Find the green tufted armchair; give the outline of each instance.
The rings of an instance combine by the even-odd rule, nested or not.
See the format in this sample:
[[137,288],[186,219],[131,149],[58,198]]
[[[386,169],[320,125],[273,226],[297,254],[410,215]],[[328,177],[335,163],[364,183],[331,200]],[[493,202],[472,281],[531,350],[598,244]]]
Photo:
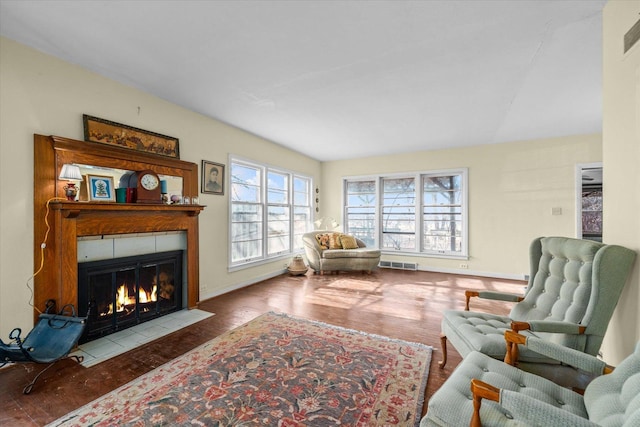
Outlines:
[[640,342],[636,343],[636,350],[613,370],[596,357],[534,337],[526,337],[508,330],[505,339],[520,343],[530,349],[597,376],[586,388],[582,395],[539,376],[526,372],[477,352],[472,352],[455,370],[446,382],[430,399],[426,416],[421,421],[420,426],[462,426],[469,425],[473,427],[518,426],[582,426],[633,427],[640,426]]
[[[440,363],[441,369],[446,364],[447,354],[446,347],[448,339],[464,358],[474,350],[497,359],[504,359],[506,354],[504,332],[509,329],[522,330],[525,335],[536,336],[547,341],[593,355],[597,355],[611,317],[634,262],[636,254],[627,248],[584,240],[561,237],[542,237],[534,240],[530,246],[531,275],[524,296],[492,292],[467,292],[467,311],[448,310],[443,313],[441,342],[443,350],[443,359]],[[508,317],[487,313],[469,311],[469,299],[474,296],[512,301],[516,302]],[[556,361],[524,348],[518,353],[516,345],[511,356],[518,358],[521,368],[541,374],[552,365],[559,365]]]

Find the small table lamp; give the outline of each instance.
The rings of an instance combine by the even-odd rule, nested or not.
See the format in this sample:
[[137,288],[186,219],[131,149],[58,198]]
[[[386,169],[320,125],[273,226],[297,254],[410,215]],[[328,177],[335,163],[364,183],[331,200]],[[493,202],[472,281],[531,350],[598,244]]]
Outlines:
[[69,181],[64,188],[66,197],[70,201],[74,201],[77,194],[78,189],[73,181],[81,181],[82,177],[81,172],[79,166],[70,164],[64,164],[58,179],[63,180],[67,180]]

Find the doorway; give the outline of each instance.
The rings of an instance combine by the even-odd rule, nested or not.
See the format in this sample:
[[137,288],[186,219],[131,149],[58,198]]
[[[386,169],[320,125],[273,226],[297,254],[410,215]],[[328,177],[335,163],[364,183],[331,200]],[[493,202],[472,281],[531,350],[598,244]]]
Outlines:
[[603,195],[602,162],[597,163],[579,164],[576,168],[576,183],[577,195],[576,212],[577,216],[576,221],[576,226],[577,237],[580,238],[602,242],[602,233],[603,223],[602,219]]

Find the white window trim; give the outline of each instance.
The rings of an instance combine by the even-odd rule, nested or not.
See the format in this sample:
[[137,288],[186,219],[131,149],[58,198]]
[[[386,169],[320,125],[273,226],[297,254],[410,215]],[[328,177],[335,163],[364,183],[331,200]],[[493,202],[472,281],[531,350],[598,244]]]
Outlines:
[[[309,180],[309,197],[308,204],[310,215],[308,226],[310,230],[313,223],[313,194],[311,194],[314,184],[313,177],[300,172],[272,165],[236,155],[230,154],[228,158],[228,174],[226,178],[229,185],[228,211],[229,215],[228,228],[228,272],[237,271],[290,258],[294,255],[301,253],[301,250],[295,248],[294,237],[294,222],[293,217],[294,207],[299,206],[294,204],[294,181],[295,177]],[[263,233],[262,238],[262,256],[246,261],[232,263],[232,230],[233,204],[231,191],[232,179],[231,175],[233,163],[238,163],[261,169],[261,200],[259,204],[263,207],[262,214]],[[268,229],[267,225],[268,213],[267,186],[268,172],[280,173],[289,175],[289,196],[288,206],[290,210],[289,229],[290,246],[288,251],[283,251],[272,255],[268,255]]]

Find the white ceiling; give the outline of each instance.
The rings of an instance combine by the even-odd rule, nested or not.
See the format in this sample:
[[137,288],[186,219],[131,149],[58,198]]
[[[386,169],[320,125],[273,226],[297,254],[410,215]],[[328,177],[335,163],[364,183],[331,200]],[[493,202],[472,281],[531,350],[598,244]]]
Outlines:
[[322,161],[599,132],[601,128],[601,12],[606,0],[553,1],[400,1],[26,1],[0,0],[0,31],[2,35],[197,112],[223,121]]

